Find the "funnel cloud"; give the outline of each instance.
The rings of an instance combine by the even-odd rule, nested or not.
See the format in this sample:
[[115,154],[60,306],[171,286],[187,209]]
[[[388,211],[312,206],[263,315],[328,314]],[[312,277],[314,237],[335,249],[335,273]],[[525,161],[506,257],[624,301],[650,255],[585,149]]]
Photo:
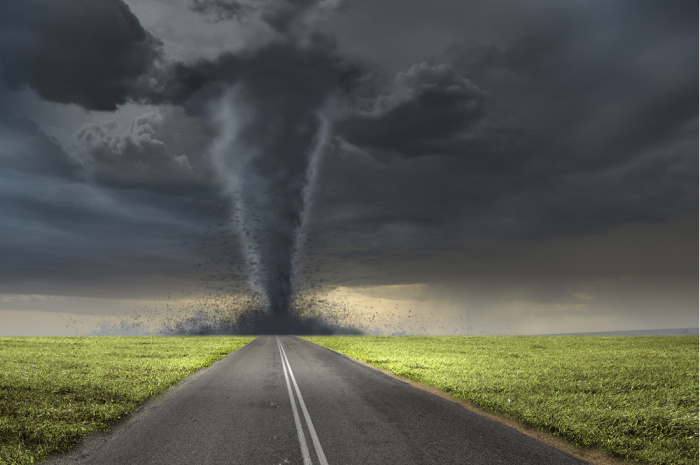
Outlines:
[[184,105],[187,110],[203,118],[215,132],[211,153],[219,180],[233,203],[234,213],[231,220],[239,236],[245,264],[250,273],[249,282],[269,317],[279,322],[284,320],[291,324],[290,316],[293,296],[298,279],[297,258],[303,238],[318,166],[324,146],[328,139],[342,94],[341,87],[350,67],[332,54],[332,44],[317,40],[306,44],[276,43],[257,51],[236,55],[226,55],[213,62],[176,66],[168,88],[176,90],[169,98]]
[[245,258],[251,273],[251,286],[262,296],[267,313],[277,316],[289,313],[297,275],[295,260],[308,211],[315,173],[333,118],[333,101],[337,96],[338,71],[319,59],[327,61],[327,57],[277,46],[240,63],[241,73],[236,81],[217,84],[218,89],[212,92],[205,90],[195,98],[205,117],[216,130],[217,135],[212,152],[218,171],[235,206],[234,222],[241,238]]

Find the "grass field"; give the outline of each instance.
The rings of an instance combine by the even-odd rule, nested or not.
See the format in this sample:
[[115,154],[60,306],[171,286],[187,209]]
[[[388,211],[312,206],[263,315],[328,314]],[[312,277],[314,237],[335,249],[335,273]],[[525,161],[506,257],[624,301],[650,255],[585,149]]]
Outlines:
[[28,464],[75,445],[87,432],[104,429],[135,408],[146,399],[161,392],[186,376],[210,364],[255,338],[248,337],[8,337],[0,338],[0,464]]
[[408,379],[441,389],[455,397],[564,438],[581,447],[600,449],[619,457],[647,464],[697,465],[699,460],[698,413],[698,336],[634,336],[612,337],[599,336],[477,337],[361,337],[312,337],[304,338]]

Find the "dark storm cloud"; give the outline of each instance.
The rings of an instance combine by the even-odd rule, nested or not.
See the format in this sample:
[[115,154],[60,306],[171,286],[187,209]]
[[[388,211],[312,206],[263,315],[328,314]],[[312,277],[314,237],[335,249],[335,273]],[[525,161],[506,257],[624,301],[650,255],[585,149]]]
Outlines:
[[[653,201],[675,183],[680,201],[689,209],[693,188],[682,173],[693,168],[698,102],[696,24],[686,21],[677,22],[674,13],[662,13],[648,3],[621,6],[598,6],[594,12],[606,11],[602,22],[585,8],[580,18],[574,8],[548,31],[538,31],[506,48],[467,41],[456,43],[432,60],[434,65],[418,64],[397,76],[388,93],[380,93],[371,105],[348,115],[338,126],[338,134],[346,141],[372,154],[388,152],[400,157],[437,156],[463,179],[464,189],[492,202],[509,196],[541,194],[545,204],[558,203],[562,208],[591,200],[588,210],[599,212],[604,223],[619,215],[606,211],[636,212],[647,208],[651,218],[670,203]],[[455,205],[470,206],[465,196],[456,196]],[[445,187],[415,184],[426,191]],[[566,184],[575,179],[577,188],[575,193]],[[657,170],[644,167],[656,164]]]
[[[697,214],[698,128],[698,54],[696,22],[679,16],[696,17],[697,5],[686,3],[666,11],[662,5],[651,2],[610,4],[593,3],[554,10],[558,16],[548,15],[547,27],[525,32],[522,38],[508,45],[490,45],[471,40],[457,41],[425,62],[398,74],[393,82],[377,86],[375,95],[365,94],[337,125],[338,145],[325,162],[315,214],[312,246],[345,264],[360,266],[363,283],[368,276],[404,276],[404,282],[447,279],[470,267],[464,256],[478,262],[490,256],[496,260],[504,244],[597,234],[627,222],[669,222]],[[420,79],[406,79],[406,75],[418,75],[415,70],[423,70]],[[422,262],[424,267],[411,267],[411,263]],[[425,98],[431,94],[451,98]]]
[[337,125],[338,133],[345,139],[362,148],[376,148],[394,152],[403,156],[442,155],[464,150],[464,143],[453,138],[470,139],[469,130],[478,124],[484,116],[486,95],[470,81],[456,73],[454,69],[444,63],[432,66],[421,62],[405,72],[398,74],[387,93],[380,94],[366,109],[348,117]]
[[208,15],[215,19],[220,21],[232,19],[239,19],[251,12],[250,6],[237,1],[229,0],[191,0],[189,5],[191,10],[198,13]]
[[[156,122],[151,112],[135,119],[131,134],[114,136],[109,144],[108,135],[93,140],[92,153],[82,155],[67,152],[56,140],[49,136],[31,119],[0,115],[0,205],[3,215],[0,231],[0,283],[0,293],[29,293],[65,295],[152,295],[162,292],[161,284],[172,283],[177,276],[189,277],[177,285],[180,290],[194,286],[194,263],[201,260],[197,252],[216,237],[204,233],[227,217],[216,209],[224,200],[211,180],[211,168],[200,173],[202,162],[194,149],[188,159],[191,163],[187,169],[175,172],[176,162],[162,161],[164,141],[170,143],[177,138],[176,129],[184,123],[191,130],[191,120],[165,111],[162,121]],[[140,153],[145,162],[155,162],[152,168],[131,160],[113,163],[112,157],[123,157]],[[153,138],[143,137],[139,139],[132,134],[143,134],[149,121],[154,124]],[[166,127],[170,135],[159,140],[158,130]],[[238,263],[238,254],[229,255],[226,263]],[[128,171],[134,177],[126,180],[118,175]]]
[[[176,195],[188,195],[199,189],[209,189],[214,179],[213,168],[206,154],[213,136],[203,124],[195,118],[186,116],[180,109],[174,108],[161,111],[153,109],[133,119],[128,130],[124,131],[114,122],[86,124],[76,134],[78,145],[85,157],[86,170],[91,180],[105,186],[166,192]],[[186,131],[186,136],[180,131]]]
[[[172,63],[164,80],[162,91],[153,93],[152,98],[154,102],[170,103],[183,106],[194,114],[206,112],[206,106],[221,96],[229,86],[241,82],[263,81],[270,91],[281,90],[288,81],[288,86],[296,86],[300,88],[299,100],[315,102],[319,99],[318,95],[325,95],[330,89],[339,90],[348,85],[346,76],[351,76],[358,66],[334,53],[334,42],[323,36],[313,36],[301,43],[295,39],[284,41],[276,41],[260,49],[235,53],[225,53],[213,60],[201,60],[190,63]],[[270,98],[262,91],[255,93],[251,93],[249,97],[264,106]]]
[[31,87],[44,99],[61,103],[74,103],[90,110],[112,110],[125,102],[142,88],[152,86],[148,74],[162,55],[160,41],[147,32],[122,0],[28,0],[19,2],[1,2],[0,7],[0,72],[11,88]]
[[219,21],[234,19],[239,20],[254,15],[276,31],[282,33],[290,32],[300,22],[305,20],[307,16],[316,12],[327,12],[339,8],[344,0],[268,0],[259,2],[242,0],[190,0],[190,9],[195,12],[203,14],[214,20]]

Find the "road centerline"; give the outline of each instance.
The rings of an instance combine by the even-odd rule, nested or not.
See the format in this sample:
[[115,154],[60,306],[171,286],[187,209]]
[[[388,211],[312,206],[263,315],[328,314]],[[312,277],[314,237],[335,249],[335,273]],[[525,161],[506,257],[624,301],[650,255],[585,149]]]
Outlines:
[[282,350],[281,343],[278,338],[276,338],[280,355],[282,361],[282,365],[292,409],[299,442],[302,454],[304,465],[311,465],[311,461],[304,433],[302,427],[296,404],[294,398],[287,371],[287,366]]
[[[309,413],[293,372],[285,350],[281,342],[278,337],[276,337],[282,358],[283,358],[283,365],[288,371],[295,389],[311,438],[319,461],[321,465],[328,465],[323,449],[321,445]],[[288,387],[290,390],[290,398],[291,396],[291,389],[289,386],[289,381],[287,380]],[[298,413],[295,419],[298,418]]]

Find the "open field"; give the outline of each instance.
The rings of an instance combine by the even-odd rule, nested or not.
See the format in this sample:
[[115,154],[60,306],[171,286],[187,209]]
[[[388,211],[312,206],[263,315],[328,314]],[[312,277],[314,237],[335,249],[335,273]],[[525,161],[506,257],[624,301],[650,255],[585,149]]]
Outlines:
[[698,463],[699,438],[698,433],[698,336],[547,336],[391,337],[306,337],[311,341],[419,383],[436,387],[460,399],[562,437],[581,447],[601,449],[619,457],[643,463],[681,465]]
[[0,464],[27,464],[74,445],[88,432],[103,429],[112,424],[150,397],[160,393],[186,376],[210,364],[251,341],[254,337],[151,337],[130,336],[122,337],[0,337]]

